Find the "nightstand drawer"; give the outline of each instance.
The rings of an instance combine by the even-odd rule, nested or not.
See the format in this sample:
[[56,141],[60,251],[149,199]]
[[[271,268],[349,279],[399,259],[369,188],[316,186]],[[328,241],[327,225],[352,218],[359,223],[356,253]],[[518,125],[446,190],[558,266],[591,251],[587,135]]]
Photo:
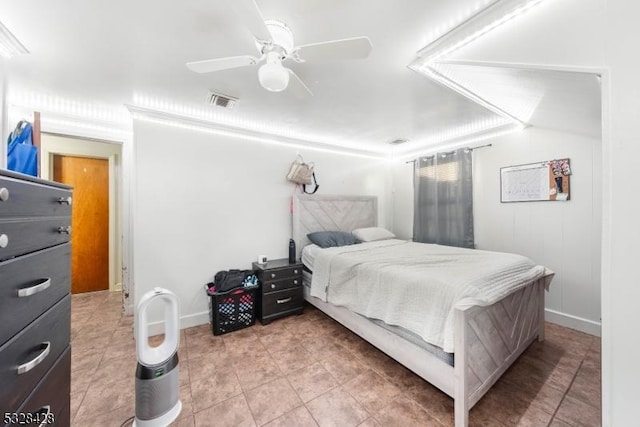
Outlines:
[[303,295],[302,288],[298,287],[281,291],[264,294],[262,298],[262,316],[263,318],[275,315],[279,315],[291,311],[301,309],[303,304]]
[[274,281],[269,281],[262,284],[262,292],[265,293],[274,292],[301,286],[302,282],[301,277],[297,276],[292,278]]
[[9,339],[69,293],[70,281],[70,263],[71,245],[67,243],[6,261],[0,263],[0,307],[0,346]]
[[300,263],[291,264],[287,258],[271,260],[263,264],[256,263],[254,262],[252,266],[256,273],[260,281],[261,288],[259,293],[258,318],[264,325],[278,318],[302,312],[304,301],[302,283],[302,277],[303,265]]
[[292,267],[283,268],[277,269],[270,269],[264,272],[262,278],[263,282],[283,279],[302,275],[302,268],[299,266],[294,266]]
[[35,183],[2,176],[0,179],[0,217],[24,217],[47,216],[71,216],[72,194],[70,190]]
[[61,217],[59,218],[11,220],[0,220],[0,260],[3,260],[44,248],[68,242],[70,240],[71,226],[71,217]]
[[4,412],[5,408],[17,408],[40,381],[44,375],[68,346],[70,341],[70,321],[71,299],[68,295],[15,336],[0,348],[0,403]]

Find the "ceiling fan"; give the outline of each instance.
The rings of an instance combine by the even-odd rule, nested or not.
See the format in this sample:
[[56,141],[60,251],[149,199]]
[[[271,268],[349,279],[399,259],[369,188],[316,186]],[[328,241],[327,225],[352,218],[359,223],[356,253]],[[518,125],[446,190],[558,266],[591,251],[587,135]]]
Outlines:
[[273,20],[264,20],[262,14],[254,0],[227,0],[226,2],[234,11],[253,35],[260,53],[259,57],[248,55],[220,58],[191,62],[185,64],[189,69],[198,73],[207,73],[263,63],[258,70],[258,79],[263,88],[275,92],[283,91],[289,86],[297,93],[301,95],[312,94],[310,90],[292,70],[283,66],[284,61],[291,60],[298,63],[312,61],[343,59],[354,59],[367,58],[372,48],[370,41],[367,37],[360,37],[322,42],[298,46],[294,46],[292,32],[286,24]]

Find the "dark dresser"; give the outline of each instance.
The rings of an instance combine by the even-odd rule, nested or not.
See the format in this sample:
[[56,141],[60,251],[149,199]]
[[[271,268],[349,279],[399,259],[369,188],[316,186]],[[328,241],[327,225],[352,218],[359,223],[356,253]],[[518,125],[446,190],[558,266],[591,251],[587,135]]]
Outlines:
[[267,324],[275,319],[292,314],[298,314],[302,312],[304,299],[303,295],[302,280],[302,274],[303,266],[301,263],[289,264],[288,259],[271,260],[264,264],[253,263],[252,267],[260,281],[260,288],[258,302],[258,310],[257,315],[262,324]]
[[72,193],[71,187],[0,169],[0,413],[3,425],[70,425],[70,315],[71,311],[70,280],[71,246],[70,242]]

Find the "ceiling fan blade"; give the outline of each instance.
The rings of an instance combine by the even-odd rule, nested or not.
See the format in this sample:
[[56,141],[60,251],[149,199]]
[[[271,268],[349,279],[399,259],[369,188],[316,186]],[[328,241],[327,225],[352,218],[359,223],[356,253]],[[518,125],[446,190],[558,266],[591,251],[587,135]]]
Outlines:
[[308,96],[313,96],[313,93],[311,91],[304,83],[292,70],[287,68],[288,73],[289,72],[290,76],[288,88],[297,96],[301,98]]
[[300,46],[296,48],[296,55],[301,62],[342,59],[359,59],[368,57],[371,51],[372,47],[370,40],[366,37],[358,37],[354,38],[330,41],[304,45]]
[[257,39],[263,41],[272,41],[272,36],[264,22],[261,12],[256,3],[255,0],[227,0],[226,2],[253,35]]
[[229,69],[252,65],[256,64],[260,59],[248,55],[220,58],[200,61],[190,62],[185,65],[192,71],[199,73],[206,73]]

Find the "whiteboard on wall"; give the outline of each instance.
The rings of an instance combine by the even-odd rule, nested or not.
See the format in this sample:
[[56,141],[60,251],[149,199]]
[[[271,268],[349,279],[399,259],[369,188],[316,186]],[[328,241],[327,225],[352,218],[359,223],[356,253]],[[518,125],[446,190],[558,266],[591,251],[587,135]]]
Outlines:
[[500,168],[501,190],[501,202],[551,201],[567,201],[570,197],[570,184],[569,180],[571,173],[569,159],[562,159]]

